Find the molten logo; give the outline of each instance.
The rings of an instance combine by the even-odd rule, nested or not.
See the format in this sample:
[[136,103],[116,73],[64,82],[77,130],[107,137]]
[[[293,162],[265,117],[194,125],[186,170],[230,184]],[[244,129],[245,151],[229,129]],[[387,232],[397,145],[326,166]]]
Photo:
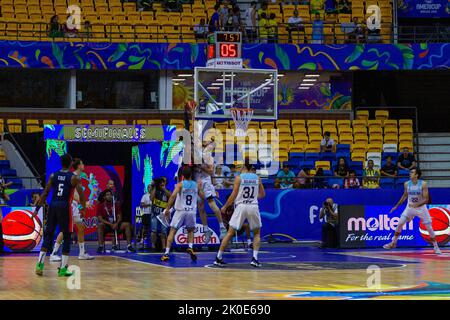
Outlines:
[[[372,217],[367,219],[362,217],[358,218],[353,217],[348,220],[347,225],[347,230],[350,231],[367,231],[365,230],[374,231],[392,231],[396,229],[398,225],[400,218],[396,217],[391,218],[387,215],[380,215],[377,217]],[[403,226],[403,230],[413,230],[413,220]]]

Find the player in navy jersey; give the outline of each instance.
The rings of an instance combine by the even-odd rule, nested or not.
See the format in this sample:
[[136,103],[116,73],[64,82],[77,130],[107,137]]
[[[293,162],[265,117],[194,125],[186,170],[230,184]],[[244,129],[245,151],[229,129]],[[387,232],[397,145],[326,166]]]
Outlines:
[[72,157],[68,154],[64,154],[61,158],[62,169],[52,174],[41,196],[35,211],[34,215],[36,215],[40,208],[44,203],[51,190],[52,192],[52,200],[49,207],[49,211],[44,233],[44,241],[39,256],[35,271],[37,275],[43,275],[44,261],[46,254],[52,243],[57,224],[63,234],[63,240],[62,257],[60,265],[58,269],[58,276],[70,276],[73,274],[67,271],[71,240],[71,234],[73,230],[72,215],[70,211],[72,202],[73,194],[76,189],[80,198],[80,203],[82,207],[80,214],[83,218],[86,207],[86,200],[82,188],[80,178],[68,170],[72,164]]

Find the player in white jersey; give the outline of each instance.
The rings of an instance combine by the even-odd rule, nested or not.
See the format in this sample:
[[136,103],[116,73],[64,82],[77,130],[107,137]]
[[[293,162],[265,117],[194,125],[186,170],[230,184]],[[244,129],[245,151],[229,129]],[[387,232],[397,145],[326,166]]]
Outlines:
[[[215,200],[216,196],[216,191],[212,182],[211,176],[214,174],[214,161],[211,155],[211,153],[215,146],[214,139],[210,142],[203,142],[203,148],[202,159],[204,163],[196,166],[195,177],[197,181],[202,183],[205,198],[209,206],[214,213],[218,221],[220,228],[220,239],[224,238],[227,232],[227,230],[223,222],[220,210],[216,204]],[[205,243],[209,243],[212,232],[209,230],[205,208],[205,200],[199,200],[198,207],[200,216],[205,232]]]
[[199,197],[204,199],[201,183],[192,180],[193,173],[191,167],[185,166],[182,171],[184,179],[177,184],[171,196],[168,201],[167,208],[163,211],[167,219],[170,215],[170,210],[174,205],[175,209],[175,212],[170,224],[171,228],[167,239],[165,254],[161,257],[161,261],[168,261],[171,247],[173,240],[178,229],[184,226],[188,232],[188,247],[187,251],[194,262],[197,258],[193,249],[194,233],[196,224],[197,202]]
[[259,177],[252,170],[252,165],[246,160],[240,175],[235,178],[233,190],[231,194],[221,211],[225,213],[228,207],[234,203],[235,209],[229,223],[230,227],[226,236],[222,241],[217,255],[215,260],[214,265],[221,267],[225,265],[222,256],[229,242],[234,236],[236,231],[241,229],[243,223],[247,220],[250,228],[253,232],[254,237],[253,241],[253,255],[251,265],[255,267],[261,267],[261,264],[258,260],[258,253],[260,246],[260,230],[262,225],[261,220],[258,203],[258,199],[265,197],[265,190]]
[[[90,255],[85,251],[84,230],[85,229],[80,212],[78,207],[80,200],[80,196],[75,189],[71,205],[72,218],[72,222],[76,224],[77,228],[77,232],[79,247],[79,253],[78,260],[91,260],[95,258]],[[50,256],[50,261],[52,262],[61,261],[61,257],[57,255],[63,240],[63,235],[61,231],[57,238],[52,252]],[[81,159],[75,158],[73,161],[74,174],[79,177],[84,170],[84,165]]]
[[408,203],[401,216],[392,241],[382,247],[385,249],[392,249],[396,247],[398,239],[401,233],[403,226],[415,217],[419,217],[426,228],[429,234],[436,254],[442,254],[435,238],[435,233],[432,227],[432,220],[427,208],[427,204],[429,203],[429,193],[427,183],[420,179],[421,173],[420,169],[415,168],[410,170],[410,180],[404,184],[404,193],[396,205],[391,209],[390,213],[394,212],[406,199],[408,199]]

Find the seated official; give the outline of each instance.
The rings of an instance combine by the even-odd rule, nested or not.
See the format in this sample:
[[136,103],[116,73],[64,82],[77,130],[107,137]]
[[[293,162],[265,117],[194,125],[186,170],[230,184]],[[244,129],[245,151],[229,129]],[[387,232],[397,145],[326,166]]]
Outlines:
[[122,221],[122,216],[119,203],[115,201],[113,209],[113,195],[111,190],[106,190],[104,194],[104,202],[99,204],[97,210],[98,225],[97,226],[99,248],[96,252],[100,254],[105,252],[105,235],[111,233],[113,234],[112,244],[112,250],[118,250],[114,232],[117,232],[117,234],[124,233],[127,241],[127,249],[130,253],[135,251],[131,244],[132,234],[131,223]]

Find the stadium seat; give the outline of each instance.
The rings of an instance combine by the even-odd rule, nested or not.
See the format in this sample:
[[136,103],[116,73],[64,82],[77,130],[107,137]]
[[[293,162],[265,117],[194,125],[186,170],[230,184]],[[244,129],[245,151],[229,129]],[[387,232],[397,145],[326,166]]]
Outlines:
[[393,144],[397,145],[398,141],[399,138],[397,134],[386,134],[384,137],[384,141],[382,141],[386,144]]
[[388,157],[392,157],[393,160],[392,160],[395,164],[396,162],[398,157],[398,153],[396,152],[384,152],[383,150],[382,155],[382,162],[384,162],[387,158]]
[[292,145],[290,149],[290,152],[295,153],[303,153],[305,151],[305,147],[306,143],[304,144],[298,144],[296,143]]
[[[299,161],[304,161],[304,153],[302,152],[293,152],[291,151],[289,155],[291,157],[289,158],[298,162]],[[292,147],[291,150],[293,149]]]
[[353,144],[354,140],[353,142],[353,135],[351,134],[343,134],[339,136],[339,143],[342,144],[349,144],[349,145]]
[[27,119],[26,122],[26,131],[27,133],[31,133],[42,132],[43,130],[43,129],[39,124],[39,120],[35,119]]
[[320,154],[317,152],[307,152],[309,151],[305,152],[305,161],[314,161],[314,162],[319,160],[320,158]]
[[379,144],[381,145],[383,142],[383,135],[381,134],[376,133],[374,134],[369,134],[369,141],[372,145],[372,143]]
[[399,177],[401,178],[396,178],[395,181],[395,188],[398,189],[402,189],[405,182],[406,182],[410,179],[406,177]]
[[334,188],[336,185],[340,187],[338,188],[342,188],[343,187],[343,183],[344,179],[336,177],[334,177],[327,179],[327,180],[329,188]]
[[381,152],[367,152],[366,157],[367,161],[370,160],[371,160],[374,162],[374,166],[379,169],[380,169],[381,164],[382,160],[381,156]]
[[273,122],[261,122],[260,127],[262,129],[268,129],[266,130],[274,129],[275,127],[275,123]]
[[384,130],[384,134],[387,135],[398,135],[398,128],[395,126],[386,126],[385,124]]
[[362,134],[361,133],[354,135],[354,143],[356,144],[360,143],[359,144],[363,143],[366,144],[368,143],[368,136],[366,134]]
[[352,152],[351,157],[352,161],[361,161],[361,162],[365,161],[366,157],[364,156],[366,156],[365,151],[363,152]]
[[[148,125],[157,125],[161,126],[162,125],[162,121],[159,119],[149,119],[148,121]],[[184,121],[183,124],[184,126]]]
[[409,176],[409,170],[405,169],[399,169],[398,172],[398,176]]
[[366,151],[369,152],[382,152],[382,144],[380,143],[374,143],[372,144],[368,144],[367,147]]
[[80,125],[90,125],[92,124],[91,120],[87,120],[86,119],[82,120],[77,120],[77,124]]
[[72,120],[66,119],[62,119],[64,120],[59,120],[59,124],[64,125],[73,125],[74,123],[74,121]]
[[109,125],[109,120],[94,120],[94,124],[97,125]]
[[385,110],[376,110],[375,113],[375,119],[380,120],[381,120],[383,124],[389,117],[389,111]]
[[330,166],[330,161],[315,161],[315,168],[317,171],[320,167],[321,168],[324,170],[330,170],[331,164]]
[[349,120],[337,120],[337,125],[338,129],[340,127],[351,127],[351,121]]
[[404,127],[413,127],[413,120],[409,119],[400,119],[398,123],[399,123],[399,128]]
[[114,125],[127,125],[127,121],[125,120],[113,120],[112,123]]
[[312,119],[308,119],[307,122],[308,129],[310,127],[321,127],[321,120]]
[[385,177],[381,177],[380,180],[380,187],[384,189],[394,189],[395,187],[395,179],[393,178]]
[[323,138],[321,135],[317,134],[310,134],[309,137],[309,142],[310,144],[314,144],[316,143],[320,144]]
[[366,120],[366,122],[369,118],[369,111],[367,110],[357,110],[356,113],[356,119],[359,120]]
[[146,125],[148,124],[147,120],[133,120],[133,124],[136,125]]
[[308,126],[308,135],[317,135],[322,136],[322,131],[321,127],[313,125],[314,126]]
[[294,135],[294,142],[297,144],[307,144],[308,142],[308,136],[305,134],[298,134]]
[[320,160],[323,161],[327,161],[331,162],[336,160],[336,153],[330,152],[323,152],[321,153],[320,154]]
[[336,152],[345,152],[350,153],[351,148],[350,144],[337,144],[336,147]]
[[7,119],[6,123],[8,127],[9,132],[14,133],[21,133],[22,131],[22,120],[20,119]]
[[305,127],[306,122],[305,121],[304,119],[295,119],[290,121],[292,122],[291,123],[292,127],[300,126]]

